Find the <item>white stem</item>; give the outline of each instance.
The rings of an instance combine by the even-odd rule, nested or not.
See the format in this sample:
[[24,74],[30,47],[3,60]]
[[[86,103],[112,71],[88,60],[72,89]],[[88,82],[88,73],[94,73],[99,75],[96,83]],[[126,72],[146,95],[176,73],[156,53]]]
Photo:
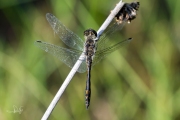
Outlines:
[[[70,72],[66,78],[64,82],[60,88],[52,101],[49,106],[45,113],[41,119],[42,120],[47,120],[55,106],[59,100],[64,91],[71,80],[81,64],[83,59],[85,59],[85,55],[82,53],[79,59],[75,64],[73,68],[72,68]],[[111,12],[107,19],[105,21],[99,29],[97,33],[98,39],[104,31],[111,22],[115,16],[120,10],[124,4],[122,1],[123,0],[120,0],[120,1],[116,6]]]
[[124,4],[125,3],[121,1],[123,0],[120,0],[120,1],[116,6],[111,12],[110,14],[105,21],[101,26],[97,32],[97,38],[99,38],[104,31],[108,26],[114,18],[115,16],[120,10],[123,6]]

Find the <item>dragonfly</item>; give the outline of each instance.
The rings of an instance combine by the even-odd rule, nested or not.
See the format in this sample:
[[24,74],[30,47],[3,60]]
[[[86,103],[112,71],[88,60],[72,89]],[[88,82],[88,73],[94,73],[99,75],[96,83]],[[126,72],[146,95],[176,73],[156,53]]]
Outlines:
[[53,14],[47,12],[46,16],[47,20],[51,26],[54,31],[65,44],[72,49],[69,49],[51,44],[46,42],[40,41],[35,41],[35,45],[56,57],[68,66],[72,68],[76,62],[79,58],[81,54],[85,54],[85,58],[86,59],[82,60],[82,63],[76,72],[83,73],[87,71],[87,76],[85,92],[85,103],[87,110],[90,104],[91,90],[91,67],[93,66],[100,61],[109,54],[120,48],[122,46],[128,43],[133,39],[129,38],[125,40],[119,42],[111,46],[109,46],[109,41],[110,43],[109,37],[111,34],[120,29],[123,27],[124,23],[120,22],[122,23],[120,24],[116,22],[110,26],[108,30],[98,39],[97,38],[97,33],[96,31],[92,29],[88,29],[84,31],[84,35],[85,41],[84,41],[77,35],[63,25]]

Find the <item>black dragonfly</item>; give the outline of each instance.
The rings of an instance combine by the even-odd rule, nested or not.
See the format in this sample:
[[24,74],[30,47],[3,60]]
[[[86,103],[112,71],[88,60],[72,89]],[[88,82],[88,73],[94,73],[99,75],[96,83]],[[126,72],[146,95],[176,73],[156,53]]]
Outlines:
[[99,38],[101,39],[97,39],[97,35],[96,31],[92,29],[88,29],[84,31],[85,42],[79,37],[74,33],[68,29],[53,15],[47,12],[46,17],[47,19],[54,31],[64,43],[72,49],[69,49],[51,44],[46,42],[41,41],[37,41],[36,40],[35,45],[56,57],[63,62],[68,66],[72,68],[81,55],[82,54],[86,55],[84,61],[82,58],[82,63],[78,69],[77,71],[81,73],[83,73],[87,71],[87,76],[85,94],[85,102],[87,110],[90,104],[91,88],[91,80],[90,82],[91,73],[90,75],[91,70],[91,66],[93,66],[109,54],[118,49],[122,46],[128,43],[132,40],[131,38],[121,41],[115,44],[116,45],[109,46],[110,41],[109,36],[111,36],[115,31],[120,30],[124,26],[125,22],[119,22],[117,21],[112,24],[105,33]]

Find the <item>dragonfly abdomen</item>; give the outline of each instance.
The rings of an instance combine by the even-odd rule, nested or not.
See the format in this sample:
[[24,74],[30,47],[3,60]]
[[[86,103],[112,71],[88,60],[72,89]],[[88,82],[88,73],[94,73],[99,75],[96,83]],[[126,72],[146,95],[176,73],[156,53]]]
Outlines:
[[[90,79],[91,79],[91,75],[90,72],[91,72],[91,65],[87,68],[87,80],[86,80],[86,89],[85,89],[85,105],[86,105],[86,109],[88,109],[89,106],[90,105],[90,97],[91,97],[91,82]],[[90,63],[91,64],[91,63]]]
[[86,45],[88,46],[86,50],[86,57],[87,71],[87,78],[86,82],[85,97],[85,101],[86,107],[88,110],[88,108],[90,104],[91,90],[91,67],[94,54],[95,54],[94,45]]

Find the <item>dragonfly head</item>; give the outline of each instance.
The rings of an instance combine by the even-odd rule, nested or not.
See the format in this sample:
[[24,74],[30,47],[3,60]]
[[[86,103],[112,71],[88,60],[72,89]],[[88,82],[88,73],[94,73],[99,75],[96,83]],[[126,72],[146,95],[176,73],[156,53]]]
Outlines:
[[96,39],[97,35],[97,32],[95,30],[91,29],[88,29],[84,31],[84,35],[85,39],[94,39],[92,40]]

